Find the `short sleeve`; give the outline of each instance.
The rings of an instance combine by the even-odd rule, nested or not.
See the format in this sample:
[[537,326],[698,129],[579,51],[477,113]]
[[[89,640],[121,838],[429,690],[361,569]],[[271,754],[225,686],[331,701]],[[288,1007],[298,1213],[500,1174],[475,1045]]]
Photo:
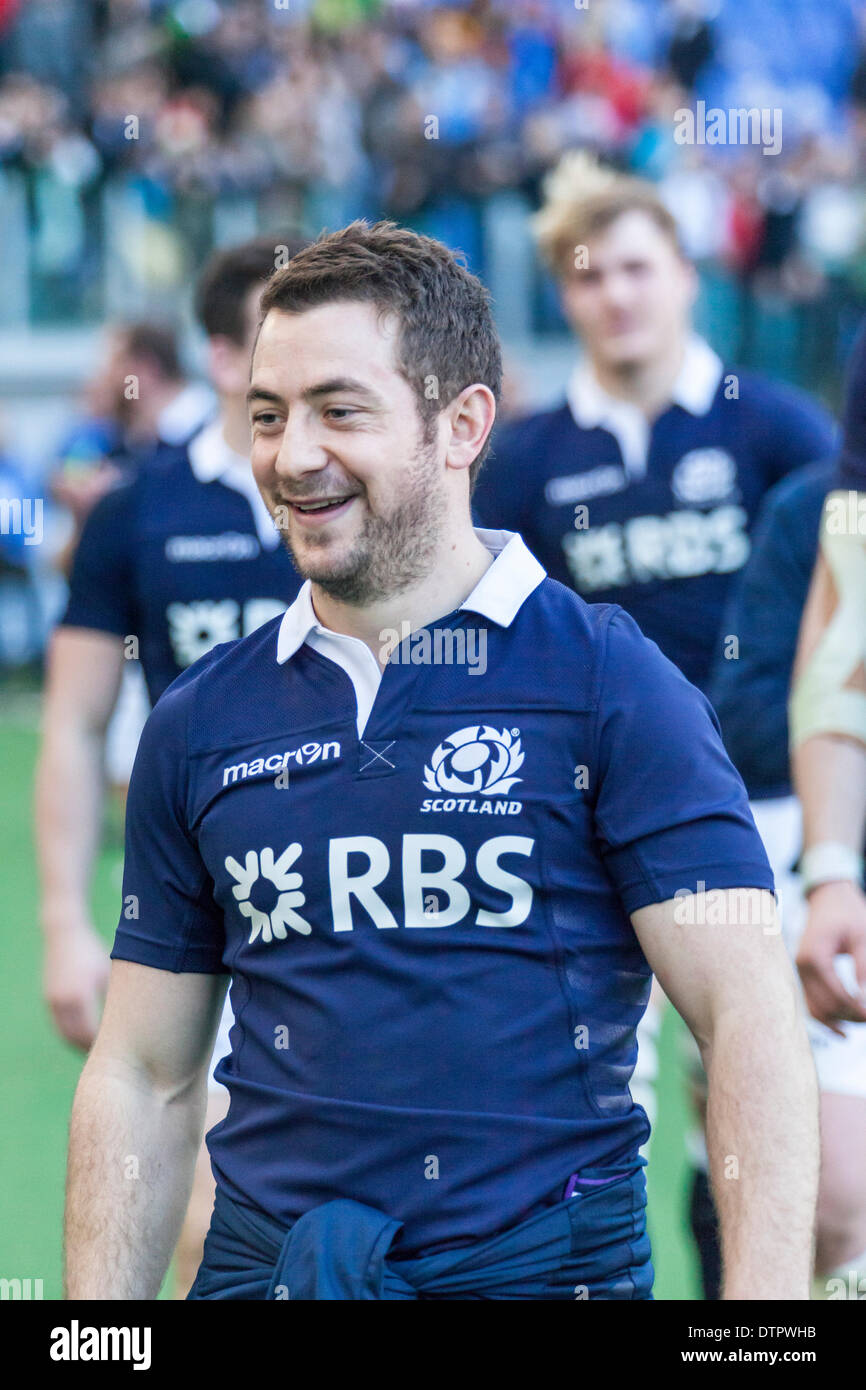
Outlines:
[[227,973],[223,960],[225,940],[223,914],[213,895],[213,883],[187,824],[185,787],[188,770],[186,728],[191,688],[182,678],[161,698],[144,727],[132,773],[127,801],[123,899],[112,957],[176,972]]
[[124,485],[113,490],[99,501],[85,522],[73,562],[67,606],[60,626],[84,628],[125,636],[136,631],[136,624],[131,561],[134,538],[133,514],[134,506],[133,485]]
[[709,702],[647,638],[625,612],[615,608],[607,629],[596,724],[597,792],[595,803],[596,832],[604,862],[627,912],[672,898],[679,892],[741,887],[774,889],[773,875],[749,808],[745,786],[724,750],[717,720]]
[[825,408],[806,394],[794,388],[776,384],[767,414],[767,453],[769,481],[771,485],[785,477],[795,469],[828,458],[838,446],[838,432],[834,419]]

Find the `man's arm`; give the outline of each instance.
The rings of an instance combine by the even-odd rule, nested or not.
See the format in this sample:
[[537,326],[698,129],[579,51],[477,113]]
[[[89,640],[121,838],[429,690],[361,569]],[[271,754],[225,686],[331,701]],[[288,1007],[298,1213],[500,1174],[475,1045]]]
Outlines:
[[[779,931],[772,896],[762,890],[737,888],[697,894],[636,909],[630,917],[648,961],[667,994],[696,1037],[708,1078],[707,1138],[712,1185],[720,1217],[726,1300],[760,1299],[808,1300],[813,1263],[813,1227],[817,1191],[819,1147],[816,1078],[793,974]],[[707,916],[726,925],[699,925]]]
[[65,1286],[67,1299],[156,1299],[175,1246],[192,1186],[194,1166],[204,1124],[207,1069],[227,980],[225,975],[170,972],[115,959],[98,1036],[79,1080],[71,1117],[65,1226]]
[[36,777],[36,834],[41,886],[41,921],[45,944],[43,988],[57,1028],[66,1039],[85,1049],[92,1043],[98,1024],[99,1004],[108,980],[108,951],[92,925],[89,902],[90,879],[99,844],[103,796],[103,760],[106,728],[116,701],[123,668],[123,640],[109,633],[62,627],[52,637],[44,706],[42,742]]
[[[838,719],[837,699],[840,693],[866,700],[863,662],[856,660],[856,651],[866,652],[866,584],[850,583],[844,596],[839,593],[824,553],[819,553],[801,625],[791,698],[792,773],[803,810],[804,862],[808,870],[810,854],[820,882],[812,888],[806,875],[809,909],[807,926],[800,943],[797,962],[811,1013],[840,1035],[838,1020],[866,1021],[866,1007],[846,990],[833,964],[838,954],[852,954],[860,986],[866,991],[866,899],[860,887],[859,862],[866,836],[866,744],[856,737],[853,729],[833,731]],[[844,667],[847,650],[855,654],[851,672],[841,692],[837,689],[840,668],[833,651],[837,645]],[[837,633],[828,632],[843,596],[847,611]]]
[[777,482],[798,468],[832,456],[838,447],[838,429],[834,418],[820,402],[800,389],[776,381],[762,383],[763,415],[765,426],[765,457],[768,477],[771,484]]

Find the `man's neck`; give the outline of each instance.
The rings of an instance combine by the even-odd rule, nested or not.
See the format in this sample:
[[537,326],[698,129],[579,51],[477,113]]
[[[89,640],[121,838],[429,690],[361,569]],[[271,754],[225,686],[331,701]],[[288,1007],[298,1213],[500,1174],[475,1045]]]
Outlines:
[[637,406],[649,419],[653,419],[671,403],[674,388],[683,364],[686,344],[684,338],[678,338],[665,353],[643,362],[619,367],[605,363],[596,358],[591,359],[592,371],[600,387],[609,395]]
[[494,559],[468,524],[466,530],[442,543],[430,571],[424,579],[395,595],[362,607],[336,600],[313,582],[312,599],[315,613],[322,626],[365,642],[384,669],[396,632],[398,642],[411,633],[458,609],[473,590]]

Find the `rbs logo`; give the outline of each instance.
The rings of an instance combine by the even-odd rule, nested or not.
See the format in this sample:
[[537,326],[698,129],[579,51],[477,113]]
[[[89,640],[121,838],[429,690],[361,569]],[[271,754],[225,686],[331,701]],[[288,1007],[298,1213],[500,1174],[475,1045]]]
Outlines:
[[[355,929],[354,909],[362,907],[378,928],[435,928],[453,925],[469,917],[479,926],[512,927],[521,925],[529,915],[533,897],[532,885],[502,866],[500,859],[507,855],[532,856],[535,840],[524,836],[502,835],[483,841],[475,856],[474,872],[483,883],[507,895],[510,901],[502,912],[473,907],[471,895],[461,878],[467,866],[467,854],[461,843],[450,836],[438,834],[405,834],[402,838],[400,872],[403,905],[402,920],[398,920],[378,890],[390,877],[393,867],[388,848],[379,838],[363,835],[331,839],[328,848],[328,880],[333,930],[339,932]],[[297,909],[304,906],[302,848],[297,842],[277,852],[273,847],[245,851],[243,866],[233,855],[225,858],[225,867],[235,880],[233,891],[241,912],[252,920],[250,943],[261,937],[263,944],[287,937],[287,927],[304,936],[312,931],[311,925]],[[434,915],[424,910],[431,893],[439,905]],[[259,884],[276,899],[272,904],[257,892]]]

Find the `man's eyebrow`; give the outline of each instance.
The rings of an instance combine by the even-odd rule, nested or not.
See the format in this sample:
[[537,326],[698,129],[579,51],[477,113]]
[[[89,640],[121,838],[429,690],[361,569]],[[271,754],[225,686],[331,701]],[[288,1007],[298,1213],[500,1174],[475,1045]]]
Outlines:
[[248,405],[258,400],[276,404],[282,404],[282,397],[277,393],[269,391],[262,387],[253,384],[246,393],[246,399]]
[[[342,377],[327,380],[309,388],[303,394],[305,400],[310,401],[326,395],[343,392],[350,392],[357,396],[361,396],[370,401],[378,402],[380,398],[376,392],[357,379]],[[284,399],[280,394],[253,383],[246,394],[247,404],[257,401],[280,405],[284,405]]]
[[378,400],[379,398],[376,392],[359,380],[346,377],[341,377],[328,380],[310,388],[303,395],[308,400],[324,395],[342,392],[348,392],[365,397],[372,400]]

